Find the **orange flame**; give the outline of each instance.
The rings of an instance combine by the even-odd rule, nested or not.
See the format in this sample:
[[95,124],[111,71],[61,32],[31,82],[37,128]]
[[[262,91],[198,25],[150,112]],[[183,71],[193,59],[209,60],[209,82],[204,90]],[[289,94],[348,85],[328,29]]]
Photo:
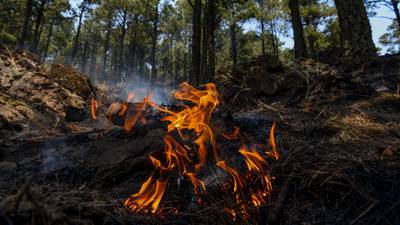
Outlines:
[[[234,222],[239,214],[244,218],[249,218],[248,207],[259,207],[266,203],[266,199],[272,191],[272,180],[266,172],[267,163],[266,158],[255,149],[249,150],[245,146],[239,149],[239,153],[243,156],[248,170],[243,173],[227,165],[225,161],[219,159],[214,130],[210,122],[212,114],[219,103],[217,90],[215,84],[206,84],[204,90],[197,90],[184,81],[175,94],[176,99],[190,103],[182,106],[182,110],[176,112],[157,106],[148,96],[140,103],[136,103],[134,110],[130,109],[127,103],[111,106],[109,110],[121,116],[125,115],[125,131],[130,132],[135,124],[139,121],[146,123],[143,113],[148,106],[152,106],[167,115],[160,120],[168,122],[167,133],[163,139],[165,146],[163,154],[156,158],[150,154],[149,158],[156,171],[161,177],[167,172],[177,171],[182,176],[186,177],[193,187],[194,193],[197,197],[207,190],[204,182],[197,178],[197,174],[205,164],[211,148],[213,152],[216,165],[225,171],[233,178],[233,195],[239,210],[223,208],[231,217]],[[154,174],[143,183],[138,193],[132,195],[125,202],[125,206],[135,213],[156,213],[165,191],[168,182],[159,178],[153,182]],[[274,121],[269,134],[269,141],[270,151],[265,151],[266,156],[276,159],[280,156],[276,149],[274,134],[276,125]],[[224,139],[231,140],[239,138],[239,128],[235,127],[234,131],[229,135],[218,131]],[[182,143],[189,141],[188,132],[194,134],[194,149]],[[192,151],[198,156],[193,160],[189,156]],[[178,134],[181,140],[177,141],[172,133]],[[128,96],[128,102],[134,97],[133,93]]]
[[183,140],[185,139],[182,134],[183,130],[193,131],[197,137],[194,143],[198,146],[197,150],[198,162],[195,166],[195,171],[199,171],[205,163],[208,154],[207,147],[208,142],[212,145],[214,152],[214,156],[217,160],[218,155],[215,140],[214,132],[211,128],[210,123],[211,116],[216,107],[219,103],[218,98],[218,93],[215,84],[206,84],[205,90],[201,91],[194,88],[185,82],[180,85],[180,89],[175,93],[175,97],[179,100],[185,100],[193,103],[196,105],[191,107],[185,105],[183,110],[177,112],[173,112],[159,107],[153,103],[153,106],[163,112],[169,114],[161,120],[171,122],[168,126],[168,132],[170,133],[174,131],[178,132]]
[[147,212],[150,210],[151,213],[156,213],[157,210],[165,191],[167,185],[167,181],[156,180],[156,182],[152,183],[153,176],[150,176],[143,184],[140,189],[138,193],[131,196],[125,201],[124,205],[134,212],[138,212],[143,211]]
[[91,118],[92,120],[96,120],[97,118],[97,113],[98,105],[94,97],[92,96],[91,95],[90,102],[90,108],[91,114],[90,112]]
[[127,110],[125,119],[124,128],[125,132],[128,133],[132,132],[133,127],[137,122],[139,119],[143,124],[145,123],[145,119],[142,114],[145,110],[146,108],[149,104],[149,97],[145,97],[143,101],[144,102],[137,103],[134,108],[134,114],[131,114],[133,110]]
[[274,121],[272,126],[270,130],[269,137],[269,145],[271,148],[271,150],[269,152],[265,152],[267,155],[276,160],[280,159],[279,158],[279,153],[277,152],[275,140],[274,135],[275,137],[275,132],[276,122]]
[[256,151],[254,150],[251,151],[249,150],[244,146],[238,151],[245,157],[245,162],[247,165],[248,171],[253,172],[251,171],[257,172],[261,172],[267,164],[266,160]]
[[118,115],[120,116],[124,116],[126,113],[128,109],[129,102],[130,102],[134,99],[135,95],[133,92],[130,92],[127,97],[126,103],[125,101],[121,106],[121,110],[120,108]]

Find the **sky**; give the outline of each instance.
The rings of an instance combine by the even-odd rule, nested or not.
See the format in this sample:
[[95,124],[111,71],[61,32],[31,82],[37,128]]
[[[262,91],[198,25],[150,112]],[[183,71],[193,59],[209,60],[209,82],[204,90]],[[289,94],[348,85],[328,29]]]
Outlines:
[[[382,35],[386,33],[387,28],[392,22],[389,18],[394,18],[393,11],[392,11],[386,7],[381,7],[377,9],[377,15],[371,18],[370,19],[373,35],[373,39],[377,47],[381,48],[382,49],[380,53],[385,54],[387,49],[379,43],[379,39]],[[291,33],[289,37],[280,37],[285,44],[284,43],[284,48],[293,48],[294,43],[293,40],[292,35]],[[247,30],[255,30],[257,29],[257,25],[253,22],[249,22],[249,23],[244,24],[244,29]],[[77,7],[77,6],[80,1],[81,0],[70,0],[70,2],[73,7]]]

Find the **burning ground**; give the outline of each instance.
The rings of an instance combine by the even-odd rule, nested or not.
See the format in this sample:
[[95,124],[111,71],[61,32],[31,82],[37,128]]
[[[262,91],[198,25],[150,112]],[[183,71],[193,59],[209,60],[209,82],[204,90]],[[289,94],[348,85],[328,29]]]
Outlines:
[[240,67],[232,74],[220,72],[216,83],[194,88],[188,84],[175,85],[174,95],[166,92],[173,100],[165,104],[153,103],[150,92],[144,98],[133,93],[120,95],[122,87],[93,86],[89,80],[72,69],[59,65],[48,66],[40,64],[34,56],[2,47],[0,62],[0,136],[0,200],[0,224],[207,224],[211,223],[232,224],[399,224],[400,192],[399,186],[400,102],[399,90],[400,56],[384,56],[375,64],[351,73],[329,66],[311,61],[297,62],[286,66],[280,65],[266,68],[257,58]]

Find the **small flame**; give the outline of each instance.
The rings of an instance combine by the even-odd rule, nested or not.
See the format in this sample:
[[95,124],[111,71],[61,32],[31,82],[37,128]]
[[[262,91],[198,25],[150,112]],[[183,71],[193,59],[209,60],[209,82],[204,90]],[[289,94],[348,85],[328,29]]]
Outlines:
[[274,139],[275,134],[276,122],[274,121],[270,130],[269,137],[269,145],[271,148],[272,149],[268,152],[267,150],[265,153],[272,158],[274,158],[276,160],[280,159],[279,158],[279,153],[278,153],[276,148],[275,137]]
[[91,96],[90,101],[90,110],[91,114],[90,112],[91,118],[92,120],[96,120],[97,118],[97,112],[98,106],[97,102],[93,96]]
[[134,212],[138,212],[143,211],[147,212],[156,213],[157,210],[165,191],[167,185],[167,181],[156,180],[156,182],[152,184],[153,176],[150,176],[143,184],[138,193],[131,196],[125,201],[124,205]]
[[135,95],[136,94],[132,92],[128,92],[130,93],[128,94],[126,102],[123,103],[120,110],[119,111],[118,115],[120,116],[124,116],[126,113],[127,112],[129,103],[134,99]]
[[131,133],[134,125],[140,120],[143,124],[146,123],[145,119],[142,115],[146,108],[149,104],[149,97],[145,97],[143,101],[144,102],[136,103],[134,110],[127,109],[124,126],[124,129],[126,133]]
[[245,162],[247,166],[249,172],[262,172],[264,168],[267,164],[266,160],[255,150],[248,150],[244,145],[239,151],[245,158]]
[[186,175],[189,179],[193,186],[195,194],[197,195],[200,194],[200,191],[204,191],[206,190],[204,182],[196,178],[195,174],[193,173],[186,173]]

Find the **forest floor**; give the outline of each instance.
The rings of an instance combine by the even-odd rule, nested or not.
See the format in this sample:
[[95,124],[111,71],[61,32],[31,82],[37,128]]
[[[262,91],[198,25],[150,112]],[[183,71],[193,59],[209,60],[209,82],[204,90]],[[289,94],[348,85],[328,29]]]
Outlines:
[[[276,133],[277,146],[281,156],[278,161],[271,161],[268,173],[274,177],[272,194],[267,204],[260,208],[251,210],[249,219],[231,220],[221,205],[230,195],[222,191],[211,178],[218,175],[205,174],[207,192],[201,205],[197,205],[193,199],[191,186],[183,182],[170,182],[161,205],[162,211],[157,215],[136,215],[125,209],[122,203],[127,197],[136,192],[154,169],[146,156],[163,148],[162,138],[165,134],[166,123],[158,123],[161,116],[157,111],[151,111],[147,124],[136,127],[133,134],[125,134],[122,128],[104,119],[106,108],[118,95],[117,88],[93,86],[89,80],[69,67],[58,65],[49,66],[40,64],[35,56],[1,46],[0,54],[0,224],[83,224],[123,225],[128,224],[374,224],[400,224],[400,56],[383,56],[375,63],[352,72],[310,60],[272,67],[265,66],[262,60],[254,60],[237,68],[235,73],[218,72],[217,84],[222,103],[213,118],[214,123],[228,130],[237,125],[241,130],[241,140],[229,143],[219,138],[220,151],[228,155],[235,155],[242,142],[267,144],[268,132],[274,120],[277,124]],[[102,102],[98,120],[92,121],[88,116],[90,93],[95,93],[98,100]],[[178,176],[171,176],[170,181],[178,180]]]

